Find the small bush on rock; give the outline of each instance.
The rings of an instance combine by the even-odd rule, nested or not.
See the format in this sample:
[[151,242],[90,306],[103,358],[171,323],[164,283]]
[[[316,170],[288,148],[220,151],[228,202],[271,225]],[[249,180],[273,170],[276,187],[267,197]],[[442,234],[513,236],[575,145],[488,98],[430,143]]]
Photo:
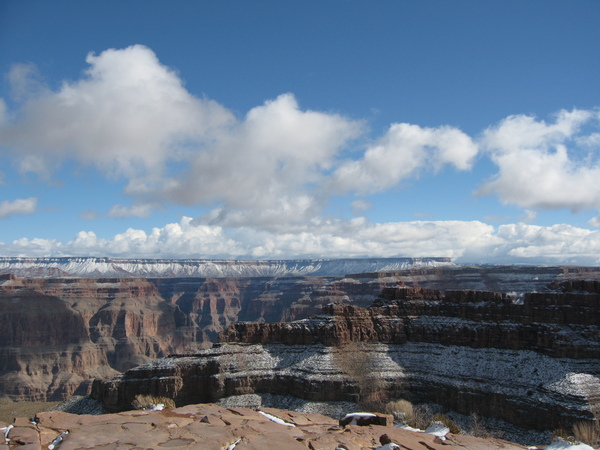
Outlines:
[[447,416],[443,414],[437,414],[433,416],[432,421],[436,422],[435,421],[443,423],[450,431],[450,433],[455,434],[460,434],[461,430],[457,424],[451,419]]
[[600,427],[597,422],[593,421],[581,421],[573,424],[573,429],[574,437],[579,441],[588,445],[592,446],[596,446],[600,441]]
[[385,406],[384,412],[388,414],[392,414],[396,420],[408,424],[412,423],[414,418],[413,415],[413,407],[412,403],[403,399],[388,402]]
[[470,434],[475,437],[488,438],[497,437],[487,429],[483,420],[475,413],[471,413],[471,430]]

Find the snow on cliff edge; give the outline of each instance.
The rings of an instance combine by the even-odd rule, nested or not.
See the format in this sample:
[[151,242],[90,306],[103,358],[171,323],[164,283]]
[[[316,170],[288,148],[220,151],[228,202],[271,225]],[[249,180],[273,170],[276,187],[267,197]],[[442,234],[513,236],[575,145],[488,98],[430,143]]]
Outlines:
[[351,273],[381,272],[428,267],[435,267],[453,265],[449,258],[386,258],[340,259],[274,260],[214,260],[192,259],[132,259],[87,257],[33,258],[6,257],[0,259],[0,274],[10,273],[20,277],[90,277],[94,278],[113,277],[199,277],[206,278],[277,276],[339,276]]

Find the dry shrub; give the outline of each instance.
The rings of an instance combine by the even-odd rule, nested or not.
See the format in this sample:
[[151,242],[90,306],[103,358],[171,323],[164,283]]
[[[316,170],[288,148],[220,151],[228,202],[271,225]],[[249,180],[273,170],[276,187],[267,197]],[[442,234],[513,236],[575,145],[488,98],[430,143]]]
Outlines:
[[560,439],[567,441],[571,436],[567,430],[563,428],[560,428],[553,431],[551,439],[554,441]]
[[590,446],[594,446],[600,442],[600,428],[597,422],[593,421],[582,421],[576,422],[573,426],[573,431],[575,439]]
[[396,420],[400,421],[404,423],[408,424],[413,421],[413,407],[412,403],[408,401],[403,399],[387,402],[383,411],[388,414],[392,414]]
[[447,416],[443,414],[437,414],[433,416],[432,421],[435,422],[440,422],[444,424],[449,429],[450,433],[455,434],[460,434],[461,430],[457,424],[451,419]]
[[432,420],[433,415],[428,405],[419,405],[413,407],[413,424],[408,424],[415,428],[422,429],[426,429],[430,424]]
[[152,409],[155,405],[163,404],[165,408],[175,408],[175,404],[173,399],[165,397],[158,397],[150,395],[137,395],[131,405],[136,409],[144,410],[148,409]]
[[491,438],[496,436],[487,429],[483,421],[476,413],[471,413],[471,435],[476,437],[487,438]]
[[400,400],[389,402],[385,405],[384,412],[394,415],[395,419],[401,421],[411,427],[421,429],[426,429],[432,421],[432,413],[427,405],[421,405],[415,406],[410,402],[401,398]]
[[370,349],[363,344],[352,342],[340,348],[334,353],[335,364],[355,382],[358,389],[358,402],[361,407],[367,410],[376,411],[384,411],[387,402],[385,389],[385,381],[380,378],[373,370],[375,363],[375,359]]

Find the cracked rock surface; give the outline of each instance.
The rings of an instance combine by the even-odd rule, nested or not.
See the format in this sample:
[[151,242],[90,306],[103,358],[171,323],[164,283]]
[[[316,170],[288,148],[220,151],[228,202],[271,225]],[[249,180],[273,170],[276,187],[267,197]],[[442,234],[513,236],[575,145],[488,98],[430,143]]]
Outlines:
[[46,449],[62,433],[68,431],[63,440],[56,448],[63,450],[98,448],[103,449],[161,449],[165,448],[218,450],[279,449],[329,449],[344,448],[348,450],[374,449],[382,445],[380,439],[384,434],[386,442],[396,443],[402,449],[449,449],[456,448],[477,450],[490,449],[522,449],[526,447],[495,439],[485,439],[459,435],[448,435],[444,442],[432,435],[414,432],[388,426],[373,425],[340,427],[338,421],[320,414],[304,414],[271,408],[263,408],[261,412],[244,408],[225,408],[212,404],[196,404],[170,410],[156,411],[129,411],[116,414],[94,415],[76,415],[58,411],[38,413],[35,424],[26,419],[16,419],[6,441],[0,435],[0,450],[17,449],[23,450]]

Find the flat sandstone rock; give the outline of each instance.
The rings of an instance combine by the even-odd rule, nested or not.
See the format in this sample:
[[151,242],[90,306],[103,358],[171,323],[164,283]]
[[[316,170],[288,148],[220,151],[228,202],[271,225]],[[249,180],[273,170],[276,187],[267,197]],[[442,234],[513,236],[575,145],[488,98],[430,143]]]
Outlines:
[[76,415],[56,411],[37,414],[35,425],[24,419],[16,419],[8,437],[11,441],[1,442],[4,436],[0,434],[0,449],[15,447],[25,449],[46,449],[61,433],[68,431],[57,449],[64,450],[97,448],[110,449],[165,449],[169,448],[186,449],[222,450],[230,448],[235,450],[294,449],[332,450],[343,447],[348,450],[373,449],[381,445],[380,436],[387,435],[385,439],[399,445],[404,449],[433,449],[437,450],[459,448],[463,450],[493,449],[524,449],[525,447],[499,440],[449,435],[447,440],[442,442],[434,436],[381,425],[351,425],[340,427],[337,420],[318,414],[304,414],[270,408],[260,411],[244,408],[225,408],[212,404],[196,404],[170,410],[156,411],[130,411],[121,413],[92,416],[88,415]]

